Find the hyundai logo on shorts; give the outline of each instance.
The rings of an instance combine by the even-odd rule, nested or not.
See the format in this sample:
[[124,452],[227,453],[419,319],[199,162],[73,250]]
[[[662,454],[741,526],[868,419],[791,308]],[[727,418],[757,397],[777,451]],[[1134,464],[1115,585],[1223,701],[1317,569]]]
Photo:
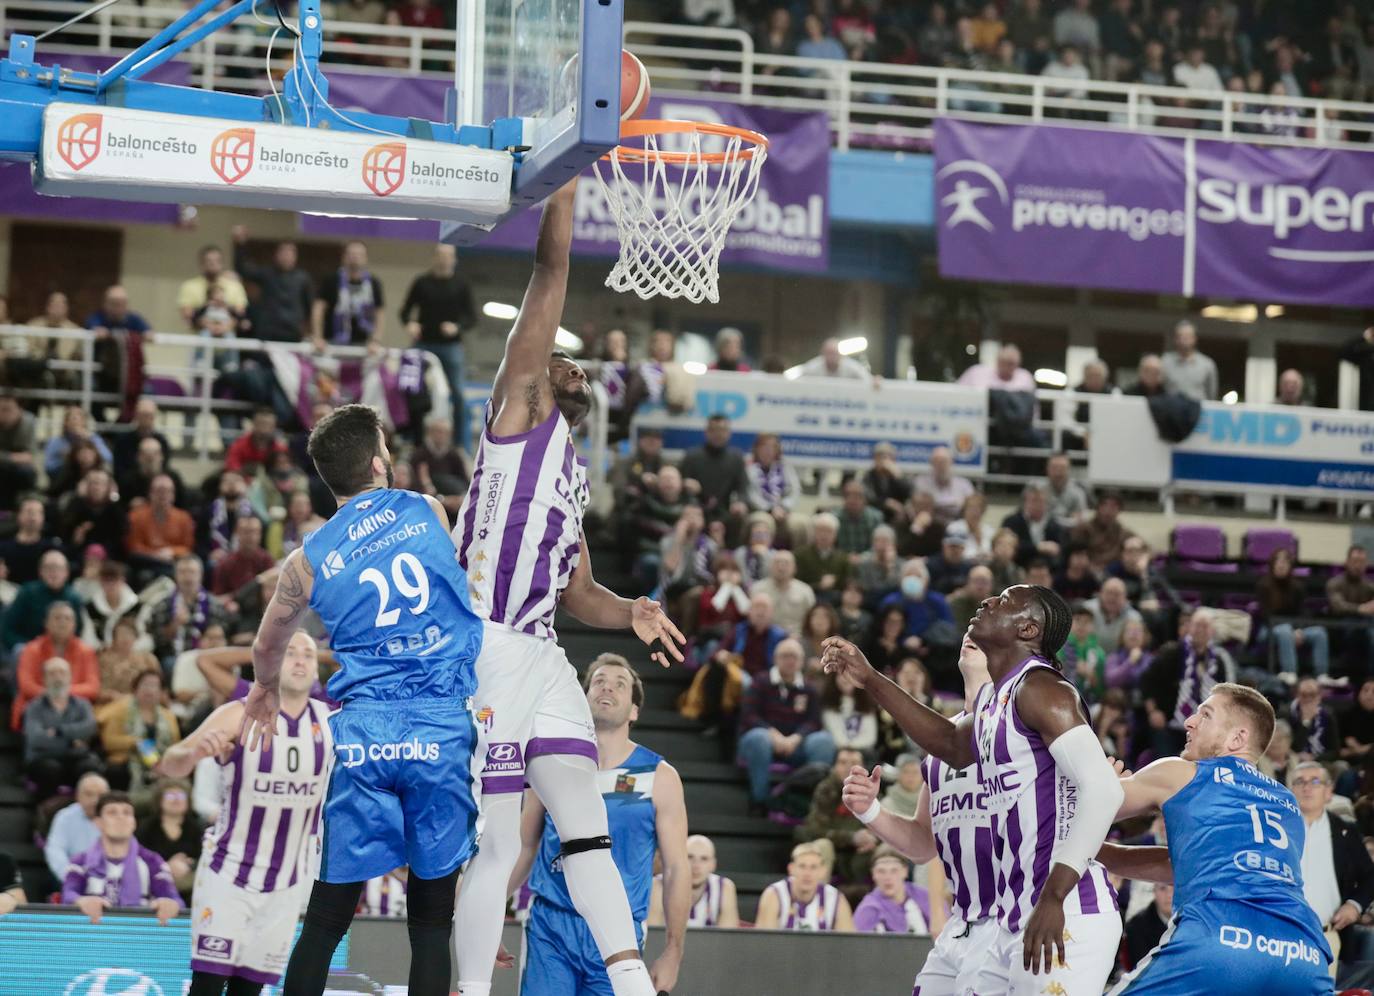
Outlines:
[[523,763],[521,746],[517,743],[511,742],[496,742],[488,746],[484,771],[488,773],[505,772],[513,772],[518,773],[523,770]]
[[232,947],[232,941],[226,938],[212,935],[203,935],[197,938],[197,953],[223,957],[228,955]]
[[488,752],[489,759],[495,761],[508,761],[514,759],[517,753],[516,745],[512,743],[502,743],[493,745]]

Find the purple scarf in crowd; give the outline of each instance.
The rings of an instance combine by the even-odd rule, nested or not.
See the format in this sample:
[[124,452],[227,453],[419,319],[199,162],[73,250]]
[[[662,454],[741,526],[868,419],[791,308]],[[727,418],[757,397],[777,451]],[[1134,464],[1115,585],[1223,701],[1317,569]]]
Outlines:
[[1220,682],[1221,664],[1209,644],[1207,656],[1200,660],[1190,637],[1185,637],[1179,646],[1184,660],[1173,721],[1180,729],[1185,722],[1211,693],[1214,686]]

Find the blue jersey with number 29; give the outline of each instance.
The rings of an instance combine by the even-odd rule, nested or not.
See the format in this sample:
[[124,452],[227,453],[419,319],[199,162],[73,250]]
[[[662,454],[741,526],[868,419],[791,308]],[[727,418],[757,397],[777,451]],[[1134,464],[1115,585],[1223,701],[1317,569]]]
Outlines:
[[448,532],[424,497],[410,491],[387,489],[362,492],[337,510],[327,523],[304,539],[304,550],[315,574],[310,602],[330,634],[330,646],[342,666],[326,686],[330,696],[341,703],[354,699],[393,701],[432,696],[462,701],[476,691],[475,662],[482,644],[482,622],[471,610],[466,573],[459,564]]

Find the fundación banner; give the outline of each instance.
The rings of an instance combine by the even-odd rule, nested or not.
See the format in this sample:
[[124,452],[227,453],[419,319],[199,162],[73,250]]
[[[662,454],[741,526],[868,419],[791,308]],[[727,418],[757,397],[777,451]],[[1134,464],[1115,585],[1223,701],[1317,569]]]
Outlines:
[[1290,148],[1065,127],[980,125],[940,118],[935,129],[937,226],[941,274],[957,278],[1234,298],[1259,301],[1369,307],[1374,300],[1374,153],[1327,149]]
[[[680,98],[652,98],[645,118],[697,120],[745,128],[765,134],[770,142],[768,157],[762,168],[757,194],[732,223],[721,258],[721,265],[755,265],[794,271],[826,272],[829,261],[829,159],[831,146],[827,116],[822,113],[796,113],[715,101]],[[575,205],[573,252],[613,256],[620,251],[616,225],[602,192],[588,170],[578,188]],[[538,232],[539,206],[512,217],[480,242],[483,248],[533,250]]]
[[[1165,482],[1211,489],[1297,496],[1368,497],[1374,492],[1374,416],[1362,412],[1270,405],[1232,405],[1204,402],[1201,417],[1192,434],[1178,445],[1168,445],[1159,440],[1145,399],[1106,396],[1090,401],[1093,431],[1089,437],[1089,472],[1093,480],[1124,486],[1158,487]],[[1132,439],[1130,447],[1120,446],[1121,439]]]
[[893,442],[899,463],[909,468],[927,467],[931,451],[940,445],[950,448],[956,465],[967,473],[986,473],[988,408],[987,390],[942,384],[884,381],[876,389],[870,381],[829,378],[791,379],[774,375],[711,372],[696,377],[694,409],[674,415],[661,406],[641,408],[635,418],[636,428],[660,428],[667,449],[686,449],[703,443],[705,419],[719,413],[731,419],[733,445],[748,448],[759,433],[779,434],[786,457],[800,464],[860,468],[872,465],[872,447],[879,442]]

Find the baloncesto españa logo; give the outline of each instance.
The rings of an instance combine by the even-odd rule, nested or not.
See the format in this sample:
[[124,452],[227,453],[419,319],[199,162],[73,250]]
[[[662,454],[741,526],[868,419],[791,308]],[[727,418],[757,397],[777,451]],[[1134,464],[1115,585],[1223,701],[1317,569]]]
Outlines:
[[210,145],[210,163],[213,170],[224,182],[232,185],[246,177],[253,167],[256,142],[256,131],[252,128],[243,127],[228,129],[217,135]]
[[81,113],[66,119],[58,128],[56,147],[59,156],[74,170],[82,170],[96,159],[100,151],[103,132],[103,116],[98,113]]
[[405,142],[386,142],[371,147],[364,155],[362,161],[362,178],[365,185],[379,197],[385,197],[397,191],[405,181],[407,149]]

